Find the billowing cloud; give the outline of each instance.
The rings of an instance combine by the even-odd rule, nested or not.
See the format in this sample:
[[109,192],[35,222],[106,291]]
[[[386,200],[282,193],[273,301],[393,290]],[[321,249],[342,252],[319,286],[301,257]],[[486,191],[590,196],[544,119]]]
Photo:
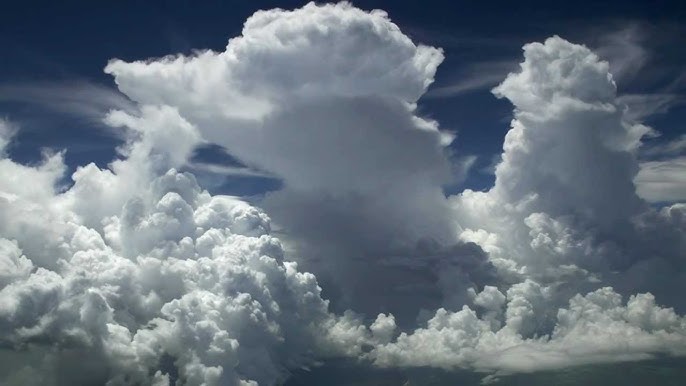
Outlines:
[[[301,265],[322,277],[342,294],[333,298],[336,302],[370,312],[389,311],[408,306],[407,302],[396,307],[387,301],[391,295],[379,299],[350,292],[391,293],[413,280],[430,291],[435,290],[433,269],[417,254],[417,243],[428,238],[448,247],[459,243],[457,236],[458,227],[441,188],[455,179],[451,171],[468,168],[470,161],[451,160],[447,148],[453,135],[439,130],[438,123],[418,116],[415,103],[430,85],[443,58],[441,50],[413,43],[382,11],[364,12],[346,3],[322,5],[310,4],[293,11],[259,11],[247,20],[241,36],[230,40],[224,52],[209,51],[190,57],[179,56],[127,63],[119,60],[110,61],[105,71],[112,74],[121,91],[140,104],[164,104],[175,106],[183,118],[196,126],[205,139],[222,145],[243,163],[283,179],[284,189],[267,195],[262,204],[297,252]],[[394,263],[391,255],[416,256],[414,267]],[[376,280],[359,275],[365,265]],[[406,272],[402,274],[383,274],[394,269]]]
[[[487,192],[466,191],[451,199],[462,228],[461,239],[479,244],[486,252],[502,278],[516,284],[472,290],[473,304],[455,312],[439,309],[426,325],[409,333],[401,333],[395,341],[376,347],[370,356],[379,366],[410,366],[425,365],[446,368],[469,368],[499,374],[534,371],[590,363],[645,359],[657,354],[685,355],[686,321],[671,308],[659,307],[653,293],[634,294],[638,291],[653,291],[659,300],[683,310],[686,305],[678,298],[685,271],[682,267],[684,240],[683,205],[677,204],[658,211],[648,206],[637,194],[633,182],[640,170],[636,155],[641,137],[651,129],[635,122],[618,99],[608,65],[585,47],[554,36],[543,43],[526,44],[520,72],[510,74],[493,92],[512,101],[516,115],[505,139],[501,162],[497,165],[495,186]],[[629,298],[624,305],[622,293]]]
[[[520,70],[507,76],[493,92],[514,104],[514,118],[495,172],[495,187],[485,192],[466,191],[447,199],[443,191],[473,160],[449,153],[452,135],[418,113],[416,103],[432,82],[443,55],[439,49],[415,44],[381,11],[365,12],[348,4],[310,5],[294,10],[259,11],[247,20],[241,36],[229,40],[226,50],[129,62],[112,59],[105,69],[136,107],[109,111],[103,121],[127,139],[106,169],[90,164],[77,168],[65,187],[64,153],[46,150],[41,163],[23,166],[4,155],[0,162],[0,349],[2,382],[13,384],[43,384],[268,385],[281,383],[292,370],[332,357],[350,357],[380,366],[430,366],[449,369],[466,368],[499,375],[604,361],[640,360],[657,355],[686,355],[686,320],[677,313],[686,309],[680,295],[685,288],[686,208],[682,203],[654,209],[635,190],[641,167],[636,155],[643,136],[650,132],[617,96],[610,66],[588,49],[557,37],[526,45]],[[248,170],[258,170],[283,182],[283,188],[262,198],[258,208],[238,198],[207,193],[192,174],[182,172],[197,145],[220,144]],[[9,146],[15,126],[0,121],[0,149]],[[78,364],[89,370],[73,372]]]
[[[118,384],[167,384],[171,376],[186,385],[217,384],[228,385],[273,384],[287,376],[287,369],[309,364],[314,358],[359,354],[362,345],[374,341],[369,330],[351,313],[338,317],[328,313],[328,302],[322,299],[315,276],[298,271],[296,263],[285,262],[280,241],[270,235],[270,219],[262,211],[234,197],[212,196],[198,186],[192,174],[180,173],[169,166],[183,162],[182,142],[191,147],[194,129],[170,109],[143,109],[138,117],[113,112],[108,118],[109,124],[124,125],[137,136],[122,152],[125,156],[103,171],[92,164],[73,173],[74,186],[60,194],[53,187],[64,168],[60,154],[48,156],[42,165],[21,166],[6,158],[0,161],[0,173],[3,177],[0,252],[0,341],[4,350],[14,350],[21,363],[8,362],[2,367],[3,384],[71,384],[78,382]],[[74,376],[69,361],[80,361],[83,356],[97,358]],[[157,137],[161,128],[177,131],[169,137]],[[30,190],[20,181],[34,180]],[[106,205],[97,206],[93,200],[107,200]]]
[[586,48],[555,37],[544,42],[526,45],[520,72],[511,74],[494,91],[497,96],[508,98],[515,105],[515,118],[505,138],[502,160],[497,166],[495,186],[489,192],[475,192],[468,190],[453,198],[461,225],[466,229],[461,237],[481,244],[502,269],[514,275],[536,275],[555,281],[560,275],[579,274],[588,278],[583,269],[596,271],[614,269],[626,262],[621,248],[633,217],[649,209],[636,193],[633,181],[639,168],[635,153],[641,138],[650,128],[624,118],[624,107],[616,101],[615,85],[608,70],[608,65]]
[[[364,347],[391,340],[395,325],[395,316],[378,317],[369,330],[354,313],[330,314],[314,275],[298,271],[296,264],[287,262],[281,242],[270,235],[271,221],[265,213],[233,197],[208,195],[190,174],[179,172],[197,145],[209,140],[223,146],[241,161],[282,179],[287,189],[269,200],[286,202],[285,209],[299,203],[335,213],[357,198],[362,205],[350,219],[369,210],[369,223],[352,231],[352,241],[368,228],[372,247],[394,240],[400,254],[415,248],[432,253],[434,266],[450,248],[416,243],[425,238],[457,241],[441,184],[450,180],[451,165],[443,150],[453,137],[438,130],[436,123],[416,116],[414,103],[428,86],[442,57],[438,49],[413,44],[381,11],[364,12],[347,4],[319,6],[311,4],[297,11],[260,11],[247,21],[242,36],[231,40],[225,52],[129,63],[114,60],[107,67],[121,91],[138,104],[138,110],[114,110],[105,115],[105,125],[122,130],[126,143],[118,149],[119,157],[104,170],[91,163],[75,170],[68,190],[59,186],[66,170],[62,153],[46,153],[43,163],[30,167],[2,158],[3,217],[0,222],[4,258],[0,310],[3,347],[26,359],[21,366],[11,362],[2,372],[9,383],[69,383],[85,381],[70,373],[69,360],[86,356],[100,359],[89,365],[90,382],[165,384],[173,380],[188,384],[273,384],[282,381],[290,370],[329,356],[358,356]],[[313,219],[292,217],[285,215],[285,226]],[[332,197],[333,205],[316,206],[326,197]],[[395,192],[396,200],[381,199],[388,192]],[[336,58],[323,67],[321,57]],[[19,182],[33,180],[31,188]]]
[[[536,296],[537,287],[525,288],[518,284],[507,291],[506,322],[502,328],[496,329],[486,320],[479,317],[477,312],[466,306],[460,311],[452,313],[440,308],[426,325],[409,334],[403,333],[392,343],[377,347],[371,355],[378,366],[431,366],[449,369],[466,368],[503,375],[513,372],[527,372],[560,368],[576,365],[603,362],[628,361],[652,358],[656,353],[678,355],[686,355],[686,319],[675,314],[674,310],[656,306],[654,297],[649,294],[634,295],[623,305],[621,296],[608,287],[601,288],[584,296],[578,295],[570,299],[568,307],[559,309],[556,316],[557,323],[549,335],[536,336],[526,339],[523,334],[531,317],[540,312],[529,300]],[[524,287],[532,287],[530,283],[524,283]],[[505,298],[501,293],[497,299]]]
[[439,131],[435,122],[424,120],[414,115],[414,103],[431,82],[442,55],[439,49],[414,44],[380,10],[367,13],[343,3],[336,5],[309,5],[293,11],[259,11],[249,18],[240,37],[232,39],[224,52],[207,52],[191,57],[171,57],[129,64],[115,59],[106,68],[124,93],[141,104],[166,104],[176,107],[183,117],[197,126],[205,139],[219,143],[243,162],[281,177],[292,193],[300,191],[343,195],[396,190],[399,183],[404,188],[430,189],[449,179],[447,160],[441,151],[451,137]]

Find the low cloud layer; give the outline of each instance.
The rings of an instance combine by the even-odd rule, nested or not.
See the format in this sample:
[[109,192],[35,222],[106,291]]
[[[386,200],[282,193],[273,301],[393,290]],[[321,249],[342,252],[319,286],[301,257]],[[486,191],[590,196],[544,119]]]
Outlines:
[[[106,169],[90,164],[78,168],[65,186],[64,153],[46,150],[41,164],[21,165],[6,156],[19,125],[0,120],[0,359],[0,380],[9,384],[42,384],[269,385],[283,383],[291,371],[333,357],[350,357],[380,367],[429,366],[446,369],[464,368],[486,373],[485,382],[511,372],[526,372],[592,363],[640,360],[659,355],[686,355],[683,254],[686,249],[686,205],[674,204],[657,208],[645,201],[666,191],[649,188],[648,165],[637,160],[642,137],[650,132],[618,97],[609,65],[588,49],[557,37],[526,45],[520,69],[508,75],[493,92],[514,105],[514,118],[505,139],[493,189],[446,197],[443,188],[458,179],[466,158],[449,152],[454,136],[419,114],[416,103],[430,85],[443,56],[440,49],[413,43],[382,11],[365,12],[348,4],[310,5],[294,10],[259,11],[247,20],[241,36],[231,39],[224,51],[126,62],[114,59],[104,69],[136,107],[109,111],[103,122],[127,139]],[[208,142],[220,145],[249,169],[280,179],[284,187],[261,198],[257,207],[235,197],[209,194],[186,169],[195,148]]]

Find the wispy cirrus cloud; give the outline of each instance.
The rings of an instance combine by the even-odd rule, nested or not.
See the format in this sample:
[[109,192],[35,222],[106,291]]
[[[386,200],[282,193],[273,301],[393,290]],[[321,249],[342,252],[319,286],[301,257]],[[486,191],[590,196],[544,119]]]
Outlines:
[[120,110],[132,112],[137,109],[134,103],[116,89],[85,80],[50,82],[14,82],[0,83],[0,103],[20,103],[32,105],[55,113],[67,115],[103,127],[107,127],[102,121],[103,117],[111,110]]
[[275,178],[274,176],[268,173],[247,167],[219,164],[206,162],[192,162],[186,166],[195,173],[208,173],[230,177],[252,177],[271,178]]
[[665,45],[676,44],[672,40],[674,35],[663,31],[675,28],[680,31],[680,27],[656,26],[636,21],[628,23],[624,22],[607,29],[591,29],[587,38],[596,53],[609,64],[611,74],[618,87],[622,93],[617,100],[628,107],[627,118],[640,121],[653,115],[666,113],[671,109],[686,102],[683,86],[686,73],[680,67],[676,68],[656,55],[656,50]]
[[682,104],[686,103],[686,97],[675,93],[655,93],[651,94],[627,94],[623,95],[618,98],[620,102],[628,107],[627,118],[639,121],[654,115],[667,113],[672,108]]
[[599,45],[595,48],[595,52],[603,59],[608,61],[610,66],[610,71],[614,79],[624,82],[630,80],[635,77],[648,62],[650,58],[650,51],[644,45],[644,41],[647,36],[647,32],[639,24],[631,23],[621,28],[599,36]]
[[660,144],[653,144],[646,148],[641,151],[642,155],[647,156],[671,156],[678,155],[686,153],[686,134],[682,134],[682,135],[670,141],[665,142]]
[[517,61],[501,60],[503,61],[495,61],[476,63],[468,65],[467,68],[459,72],[453,81],[448,84],[441,85],[435,84],[422,98],[447,98],[459,96],[473,91],[486,89],[494,86],[503,80],[508,73],[517,67]]

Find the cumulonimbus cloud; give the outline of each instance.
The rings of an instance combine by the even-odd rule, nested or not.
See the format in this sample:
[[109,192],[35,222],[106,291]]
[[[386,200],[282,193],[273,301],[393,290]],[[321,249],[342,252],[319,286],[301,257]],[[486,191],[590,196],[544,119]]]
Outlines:
[[[452,166],[446,148],[452,140],[452,134],[440,130],[437,123],[417,115],[415,103],[433,81],[435,72],[443,57],[441,50],[413,43],[382,11],[365,12],[345,3],[319,6],[312,3],[293,11],[259,11],[247,20],[241,36],[230,40],[224,52],[207,52],[191,57],[180,56],[134,62],[111,61],[104,71],[112,74],[121,91],[140,104],[166,104],[176,107],[182,117],[197,126],[204,138],[222,145],[243,163],[266,171],[282,179],[285,189],[269,194],[262,204],[296,250],[301,266],[316,273],[342,293],[332,300],[344,307],[352,306],[365,312],[398,311],[412,303],[414,315],[427,298],[441,298],[431,261],[424,261],[416,246],[423,240],[434,240],[449,249],[457,243],[457,224],[441,188],[452,181]],[[415,281],[428,294],[415,301],[396,302],[408,280]],[[412,256],[416,268],[398,262],[392,255]],[[399,296],[370,296],[390,292]]]
[[[657,354],[686,355],[686,320],[666,303],[681,312],[684,275],[680,260],[686,244],[686,209],[682,203],[655,210],[636,194],[634,180],[640,168],[635,154],[648,127],[634,121],[617,96],[608,65],[586,48],[557,37],[526,45],[520,71],[509,75],[494,91],[514,104],[515,114],[491,190],[446,197],[441,187],[451,182],[450,134],[417,113],[416,103],[431,83],[443,56],[439,49],[415,44],[381,11],[366,12],[345,3],[334,5],[309,4],[293,11],[260,11],[248,19],[241,36],[230,40],[225,50],[131,62],[112,60],[106,67],[122,93],[138,104],[137,111],[111,111],[103,122],[124,132],[127,140],[107,169],[91,164],[77,168],[68,189],[58,187],[66,169],[60,152],[46,152],[42,163],[28,167],[3,156],[0,165],[0,355],[11,358],[0,371],[9,384],[67,384],[97,382],[112,384],[267,385],[282,382],[291,370],[331,356],[351,356],[379,366],[435,366],[501,373],[555,368],[598,361],[638,360]],[[281,179],[285,187],[262,200],[266,212],[237,198],[206,193],[192,174],[179,172],[202,141],[217,142],[243,163]],[[332,312],[314,275],[300,270],[304,267],[332,280],[344,291],[341,304],[368,313]],[[10,145],[13,125],[0,123],[0,147]],[[280,241],[271,233],[275,224],[283,236]],[[420,308],[423,326],[412,322]],[[78,361],[89,369],[71,372]]]

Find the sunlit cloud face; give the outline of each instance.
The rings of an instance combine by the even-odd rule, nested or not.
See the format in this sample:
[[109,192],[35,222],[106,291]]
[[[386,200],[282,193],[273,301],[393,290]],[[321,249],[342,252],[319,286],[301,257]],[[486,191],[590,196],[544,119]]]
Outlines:
[[[435,274],[428,258],[417,257],[417,242],[428,238],[443,244],[457,244],[457,226],[441,187],[452,182],[451,166],[446,149],[452,140],[452,134],[440,130],[437,123],[417,115],[415,103],[431,83],[438,65],[444,60],[440,49],[413,43],[382,11],[365,12],[346,4],[317,6],[311,4],[294,11],[261,11],[247,20],[241,36],[231,40],[223,52],[205,52],[196,56],[127,63],[115,60],[106,67],[123,93],[141,104],[168,104],[176,107],[182,116],[198,127],[205,139],[219,143],[242,162],[281,177],[285,189],[270,194],[262,204],[296,247],[302,266],[333,282],[342,294],[333,301],[368,312],[377,312],[390,301],[367,296],[405,286],[410,278],[436,298]],[[411,258],[415,267],[400,266],[396,260]],[[384,274],[389,270],[400,270],[400,276]],[[415,303],[414,315],[421,306]],[[370,275],[359,275],[367,269]]]
[[[241,35],[228,40],[225,50],[127,61],[112,59],[106,66],[120,93],[101,91],[114,101],[108,110],[96,102],[86,115],[102,111],[101,122],[124,140],[107,168],[89,162],[68,175],[62,151],[46,151],[40,164],[21,164],[7,155],[21,126],[10,119],[0,120],[0,353],[0,384],[272,385],[286,382],[293,371],[343,357],[361,368],[404,369],[419,367],[476,372],[488,383],[510,374],[686,354],[683,252],[686,248],[686,207],[678,202],[656,207],[648,202],[684,200],[677,167],[683,162],[679,140],[647,151],[641,148],[643,136],[655,134],[617,93],[613,67],[626,76],[627,68],[610,65],[589,49],[556,36],[524,46],[520,67],[496,81],[490,71],[477,83],[437,89],[434,98],[497,82],[492,94],[512,103],[513,117],[496,167],[493,188],[446,196],[444,188],[464,179],[476,158],[451,153],[455,135],[422,113],[417,104],[433,81],[444,52],[409,39],[384,11],[364,11],[346,3],[321,5],[311,3],[299,9],[258,11],[246,21]],[[246,174],[279,180],[281,187],[252,200],[210,192],[186,169],[199,173]],[[230,168],[192,161],[195,149],[210,144],[222,147],[241,164]],[[652,151],[662,158],[646,162],[637,158]],[[670,180],[672,189],[660,189],[661,178]]]

